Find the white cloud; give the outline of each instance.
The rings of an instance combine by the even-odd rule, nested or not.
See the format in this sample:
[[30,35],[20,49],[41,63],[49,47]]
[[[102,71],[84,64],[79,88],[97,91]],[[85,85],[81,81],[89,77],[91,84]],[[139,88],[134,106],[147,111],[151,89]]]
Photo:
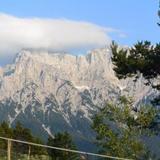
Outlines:
[[106,32],[114,31],[110,28],[105,28],[91,23],[78,21],[73,21],[65,19],[51,19],[29,18],[19,18],[4,14],[0,14],[0,54],[8,53],[17,51],[23,48],[29,48],[38,49],[40,48],[52,50],[67,50],[72,48],[91,47],[98,47],[103,46],[110,41],[110,39]]
[[64,19],[54,19],[32,18],[21,18],[1,13],[0,14],[0,65],[6,64],[9,59],[13,59],[16,53],[25,48],[39,49],[43,49],[51,51],[69,51],[73,50],[76,51],[84,49],[90,49],[95,48],[102,47],[110,43],[111,39],[108,34],[111,33],[115,33],[119,34],[120,31],[112,28],[102,27],[88,22],[80,21],[76,21]]

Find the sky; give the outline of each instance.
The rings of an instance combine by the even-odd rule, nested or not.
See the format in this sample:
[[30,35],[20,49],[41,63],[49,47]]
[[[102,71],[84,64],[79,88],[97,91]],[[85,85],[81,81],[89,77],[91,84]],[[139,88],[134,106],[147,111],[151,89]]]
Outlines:
[[159,42],[160,33],[160,29],[157,25],[158,19],[157,13],[158,7],[158,0],[82,0],[13,0],[15,1],[7,0],[0,0],[0,65],[2,66],[9,62],[12,56],[13,58],[17,52],[23,48],[46,49],[56,51],[63,51],[80,53],[86,50],[94,48],[102,47],[110,43],[111,40],[115,40],[122,45],[128,45],[130,46],[140,40],[148,40],[153,43]]

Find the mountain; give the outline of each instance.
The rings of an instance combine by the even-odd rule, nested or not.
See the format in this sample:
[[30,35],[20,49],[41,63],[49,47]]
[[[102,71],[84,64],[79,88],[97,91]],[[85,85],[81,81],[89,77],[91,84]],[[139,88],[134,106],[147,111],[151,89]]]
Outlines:
[[154,96],[155,92],[152,88],[148,87],[143,84],[143,77],[139,78],[137,82],[133,82],[132,78],[124,80],[118,80],[113,70],[113,65],[111,61],[111,49],[107,48],[98,49],[88,52],[86,55],[78,56],[60,53],[50,53],[42,51],[23,50],[17,55],[13,64],[8,65],[3,68],[0,68],[0,121],[7,121],[14,126],[17,121],[21,121],[26,127],[31,128],[36,135],[47,138],[48,135],[54,136],[54,133],[64,131],[66,130],[71,133],[80,149],[84,150],[84,145],[91,143],[94,134],[90,127],[93,115],[97,112],[98,108],[103,106],[107,101],[114,101],[121,95],[133,96],[135,104],[143,101],[147,101]]

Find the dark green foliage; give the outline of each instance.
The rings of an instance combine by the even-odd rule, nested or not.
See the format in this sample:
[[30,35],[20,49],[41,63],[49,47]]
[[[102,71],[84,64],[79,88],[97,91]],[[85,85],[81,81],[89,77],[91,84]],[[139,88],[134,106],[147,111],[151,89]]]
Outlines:
[[[16,139],[24,141],[36,143],[41,144],[43,144],[42,140],[37,137],[34,137],[32,134],[30,129],[26,128],[24,128],[22,124],[19,122],[18,121],[14,129],[13,130],[13,138]],[[24,144],[18,143],[15,142],[13,146],[15,151],[15,152],[20,153],[28,153],[29,146]],[[32,146],[31,149],[31,155],[36,155],[34,154],[42,155],[46,154],[46,150],[44,148],[35,146]]]
[[[13,136],[13,130],[9,127],[8,123],[4,122],[2,122],[2,124],[0,126],[0,136],[3,137],[12,138]],[[0,140],[0,149],[6,149],[7,147],[7,142],[4,140]]]
[[12,138],[13,136],[13,131],[10,127],[7,122],[2,122],[0,126],[0,136],[2,136],[3,138],[3,136],[8,138]]
[[19,122],[17,122],[15,128],[13,130],[13,138],[16,139],[24,141],[29,141],[29,142],[33,141],[33,137],[31,133],[31,130],[27,128],[24,128],[22,124]]
[[[123,49],[119,49],[117,44],[113,41],[111,47],[112,53],[113,55],[112,60],[115,66],[115,68],[114,69],[117,74],[118,77],[121,78],[126,78],[126,75],[131,74],[132,74],[133,70],[132,72],[133,69],[130,67],[127,57],[127,50]],[[122,67],[119,67],[120,66]]]
[[[117,44],[115,44],[115,42],[112,43],[111,48],[113,54],[112,59],[113,62],[115,66],[114,69],[118,77],[118,78],[135,77],[135,81],[142,73],[143,76],[146,80],[145,84],[148,85],[150,85],[158,90],[160,90],[160,84],[157,80],[156,83],[154,80],[160,76],[160,43],[153,45],[148,41],[140,42],[139,42],[129,49],[119,49]],[[155,103],[158,103],[160,100],[158,99],[160,98],[156,99]]]
[[[27,141],[32,142],[33,140],[33,138],[30,130],[26,128],[24,128],[20,122],[18,122],[13,130],[13,138],[16,139],[24,141]],[[18,143],[14,142],[13,145],[14,151],[18,153],[27,153],[28,149],[28,145],[22,144],[23,143]]]
[[118,49],[118,45],[113,42],[111,46],[112,51],[113,55],[112,60],[115,66],[114,70],[119,78],[125,78],[129,76],[133,76],[138,74],[139,72],[143,74],[144,77],[148,80],[155,78],[160,74],[160,44],[157,44],[154,46],[148,41],[140,42],[139,42],[136,44],[130,49]]
[[[16,128],[12,128],[7,124],[9,123],[3,122],[0,126],[0,136],[2,137],[11,138],[24,141],[36,143],[41,144],[43,144],[42,140],[37,137],[33,136],[30,129],[23,127],[23,125],[19,122],[18,121],[15,127]],[[12,142],[12,151],[19,154],[28,154],[29,150],[29,145],[15,142]],[[31,146],[30,149],[30,155],[43,155],[47,154],[47,152],[44,148],[35,146]],[[6,150],[7,146],[7,142],[4,140],[0,140],[0,149],[2,149]]]
[[[80,158],[76,153],[72,153],[68,152],[55,150],[49,149],[48,151],[43,147],[39,147],[31,145],[30,146],[26,144],[16,142],[12,142],[12,152],[16,153],[20,156],[21,155],[39,156],[39,157],[42,155],[47,155],[49,154],[52,158],[54,160],[79,160]],[[40,138],[33,136],[30,129],[23,127],[23,125],[19,122],[17,122],[14,128],[12,128],[5,122],[3,122],[0,126],[0,136],[3,137],[15,139],[23,141],[32,142],[38,144],[43,144],[42,140]],[[65,132],[63,133],[58,133],[56,134],[54,139],[51,137],[48,138],[48,140],[47,145],[52,146],[63,148],[76,150],[76,146],[73,143],[72,137],[71,137],[69,133]],[[7,142],[4,140],[0,140],[0,150],[2,150],[6,151],[7,147]]]
[[[47,150],[43,147],[31,146],[31,155],[48,155]],[[34,137],[33,140],[34,143],[39,144],[44,144],[42,140],[40,138],[36,137]]]
[[[123,49],[118,49],[118,45],[114,43],[112,43],[111,47],[113,54],[112,60],[115,66],[114,70],[119,78],[135,77],[135,82],[140,75],[142,75],[145,79],[144,84],[149,85],[150,85],[154,88],[160,91],[160,83],[159,79],[160,73],[160,43],[155,45],[153,45],[148,41],[141,42],[139,42],[132,47],[133,48]],[[136,123],[141,124],[143,123],[142,127],[139,128],[140,133],[142,128],[143,130],[147,132],[152,130],[153,131],[153,135],[157,134],[159,127],[158,128],[159,118],[159,110],[156,111],[157,113],[150,111],[147,106],[144,106],[139,113],[141,118],[137,119]],[[152,102],[153,105],[159,105],[160,103],[160,94],[159,96],[155,98]],[[153,123],[152,121],[153,117],[155,117]],[[148,115],[147,115],[143,113],[148,113]],[[139,133],[138,130],[137,133]]]
[[[62,133],[58,133],[54,135],[56,136],[54,138],[50,137],[48,139],[47,145],[57,147],[63,148],[76,150],[76,148],[74,144],[73,143],[72,137],[66,132]],[[48,152],[50,156],[51,156],[53,160],[78,160],[79,158],[79,156],[75,153],[70,153],[65,151],[53,150],[49,149]]]
[[107,104],[103,109],[101,109],[99,113],[94,117],[93,122],[93,129],[96,131],[97,135],[97,143],[101,148],[100,154],[101,153],[113,156],[120,157],[136,159],[144,159],[145,156],[150,157],[149,152],[142,139],[143,136],[147,137],[155,134],[154,130],[150,129],[150,128],[155,121],[156,115],[158,114],[156,110],[151,106],[142,106],[137,110],[139,111],[134,111],[133,108],[132,102],[131,100],[127,100],[125,97],[121,97],[119,101],[116,105],[111,104]]

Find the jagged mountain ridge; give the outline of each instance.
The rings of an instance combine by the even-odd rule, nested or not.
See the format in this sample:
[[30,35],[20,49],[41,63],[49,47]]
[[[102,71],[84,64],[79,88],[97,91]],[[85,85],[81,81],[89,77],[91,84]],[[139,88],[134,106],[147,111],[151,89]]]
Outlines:
[[21,121],[27,127],[31,128],[35,134],[42,136],[50,135],[53,136],[55,132],[67,130],[73,135],[78,142],[84,137],[90,139],[93,134],[90,128],[91,118],[97,111],[98,108],[108,101],[113,101],[122,94],[133,96],[135,101],[138,102],[153,94],[154,91],[149,87],[144,86],[142,77],[135,83],[130,79],[121,81],[117,79],[113,70],[113,65],[111,61],[111,50],[107,47],[102,49],[97,49],[90,52],[85,56],[76,56],[67,54],[55,53],[53,54],[46,52],[23,50],[17,55],[14,63],[5,67],[0,69],[0,121],[6,120],[13,126],[17,120]]

